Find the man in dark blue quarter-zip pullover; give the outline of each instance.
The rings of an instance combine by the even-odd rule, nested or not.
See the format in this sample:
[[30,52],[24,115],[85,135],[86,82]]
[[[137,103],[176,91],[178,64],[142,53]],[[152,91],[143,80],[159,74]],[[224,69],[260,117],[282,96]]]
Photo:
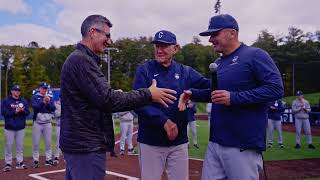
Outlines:
[[192,100],[197,101],[212,101],[212,109],[210,127],[210,141],[208,145],[203,166],[202,175],[202,180],[228,179],[232,180],[243,179],[259,179],[259,171],[262,170],[263,164],[261,152],[266,149],[267,104],[269,102],[283,97],[283,83],[279,71],[268,53],[259,48],[249,47],[242,43],[238,40],[239,26],[235,19],[231,16],[226,14],[214,16],[210,19],[208,30],[199,34],[202,36],[210,36],[209,42],[211,42],[215,51],[222,55],[215,61],[218,66],[217,71],[217,90],[212,91],[211,89],[203,90],[187,90],[181,97],[179,101],[179,109],[184,110],[186,101],[192,96]]
[[[139,145],[139,160],[142,180],[160,180],[165,167],[169,180],[184,180],[188,179],[188,146],[187,127],[188,121],[186,112],[180,112],[178,109],[178,100],[173,104],[169,105],[169,108],[165,108],[154,103],[135,110],[138,115],[139,123],[138,139]],[[150,86],[152,79],[156,79],[159,87],[175,89],[177,98],[185,90],[191,88],[197,88],[201,89],[210,87],[210,81],[205,78],[192,68],[178,63],[173,60],[173,57],[177,52],[179,48],[176,41],[176,36],[171,32],[163,30],[156,33],[152,42],[154,45],[154,51],[155,59],[149,61],[138,67],[135,78],[134,89],[143,88]]]

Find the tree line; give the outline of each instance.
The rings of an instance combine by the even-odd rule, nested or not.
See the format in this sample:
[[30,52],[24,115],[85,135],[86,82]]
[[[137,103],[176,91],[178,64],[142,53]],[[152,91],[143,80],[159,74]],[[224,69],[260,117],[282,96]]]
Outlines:
[[[259,47],[267,51],[275,61],[283,77],[286,95],[292,95],[297,89],[302,90],[307,93],[315,92],[319,92],[320,88],[320,82],[318,72],[320,68],[320,31],[304,33],[303,30],[294,27],[290,27],[286,36],[273,35],[266,30],[261,31],[252,46]],[[33,41],[28,47],[1,45],[0,48],[2,64],[1,79],[1,94],[2,98],[8,94],[13,84],[19,84],[25,97],[30,100],[32,94],[32,90],[36,89],[41,81],[47,81],[53,87],[59,87],[60,83],[60,71],[65,60],[71,52],[75,49],[75,45],[69,45],[57,47],[53,46],[47,49],[39,47],[37,43]],[[119,48],[119,52],[111,51],[111,86],[115,89],[131,90],[135,72],[138,65],[153,57],[153,45],[150,43],[153,37],[140,37],[138,38],[122,38],[114,42],[113,47]],[[212,51],[212,46],[202,44],[198,36],[194,36],[192,42],[181,47],[179,52],[175,57],[176,61],[190,66],[209,78],[209,64],[219,57],[219,54]],[[106,61],[102,62],[102,70],[106,76],[108,71]]]

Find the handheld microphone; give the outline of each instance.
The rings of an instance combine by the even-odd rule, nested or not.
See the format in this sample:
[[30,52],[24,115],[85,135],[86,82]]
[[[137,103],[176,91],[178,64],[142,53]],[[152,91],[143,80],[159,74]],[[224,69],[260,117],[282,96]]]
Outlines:
[[211,87],[212,91],[217,90],[218,88],[218,84],[217,75],[218,65],[215,63],[211,63],[209,66],[210,71],[211,75]]

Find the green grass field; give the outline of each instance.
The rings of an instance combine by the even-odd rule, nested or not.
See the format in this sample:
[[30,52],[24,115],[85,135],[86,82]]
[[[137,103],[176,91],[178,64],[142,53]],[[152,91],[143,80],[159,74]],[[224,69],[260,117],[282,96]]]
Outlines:
[[[295,141],[295,133],[284,132],[283,137],[285,148],[281,149],[276,146],[276,141],[273,143],[275,144],[273,148],[268,148],[266,152],[263,153],[265,160],[281,160],[298,159],[315,158],[319,158],[320,156],[319,150],[320,146],[320,137],[313,137],[313,144],[318,148],[315,150],[311,150],[307,148],[305,136],[302,136],[302,148],[299,150],[294,149]],[[198,143],[201,149],[197,149],[190,145],[189,153],[189,157],[199,159],[204,159],[206,149],[208,142],[208,131],[209,133],[207,121],[197,121],[198,129]],[[25,148],[24,153],[26,157],[32,157],[32,127],[28,126],[26,129],[25,140]],[[4,131],[3,128],[0,132],[0,159],[4,159]],[[43,139],[41,139],[40,150],[40,154],[44,156],[44,144]],[[115,133],[121,132],[119,126],[115,126]],[[52,139],[54,143],[54,136],[55,132],[53,130],[53,134]],[[274,134],[274,139],[276,139],[278,135]],[[29,120],[27,124],[32,124]],[[192,142],[192,134],[191,136],[190,142]]]
[[[32,157],[32,126],[27,126],[25,130],[25,134],[24,149],[24,156],[27,157]],[[4,159],[4,146],[5,148],[4,142],[5,138],[4,137],[4,129],[3,127],[1,131],[0,129],[0,159]],[[41,138],[40,149],[40,156],[44,156],[44,144],[43,137]],[[52,139],[52,151],[54,147],[55,137],[55,133],[54,128],[53,126]],[[120,131],[120,130],[119,126],[116,126],[115,129],[115,133],[119,133]],[[27,124],[32,124],[32,120],[28,121],[27,120]],[[15,157],[15,148],[14,148],[13,152],[14,156],[12,157]],[[3,121],[0,121],[0,124],[3,124]],[[15,147],[15,145],[13,146]]]
[[[283,139],[285,146],[285,148],[278,148],[276,145],[276,141],[274,141],[274,145],[275,144],[273,148],[268,148],[266,152],[263,153],[265,161],[266,160],[283,160],[296,159],[319,158],[320,154],[318,149],[320,148],[320,137],[313,137],[313,144],[318,148],[314,150],[312,150],[308,149],[306,143],[306,139],[304,135],[302,136],[301,141],[302,148],[299,150],[294,149],[295,143],[295,133],[284,132],[283,135]],[[197,121],[198,129],[198,143],[201,149],[197,149],[192,146],[190,146],[189,152],[189,156],[193,158],[202,159],[204,159],[205,152],[208,141],[208,126],[207,121]],[[274,134],[274,139],[276,139],[278,134]],[[192,142],[192,138],[191,137],[190,142]]]

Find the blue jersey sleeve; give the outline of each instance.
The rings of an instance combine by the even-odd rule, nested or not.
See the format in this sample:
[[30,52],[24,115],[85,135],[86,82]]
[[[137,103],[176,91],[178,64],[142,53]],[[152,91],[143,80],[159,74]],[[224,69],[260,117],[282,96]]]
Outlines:
[[4,99],[1,104],[1,112],[4,117],[11,117],[15,115],[15,109],[11,108],[10,103],[9,104],[7,99]]
[[282,98],[284,89],[280,73],[278,69],[274,63],[272,59],[264,50],[258,49],[255,54],[253,58],[252,67],[252,71],[260,85],[256,88],[245,91],[239,92],[231,92],[230,97],[231,105],[242,105],[260,103],[266,103],[278,99]]

